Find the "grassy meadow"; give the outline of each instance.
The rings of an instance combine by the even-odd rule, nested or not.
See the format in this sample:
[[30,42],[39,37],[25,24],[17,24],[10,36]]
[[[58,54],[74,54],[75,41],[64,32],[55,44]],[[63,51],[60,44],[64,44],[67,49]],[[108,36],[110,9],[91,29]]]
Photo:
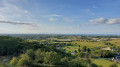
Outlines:
[[102,47],[107,47],[106,44],[105,46],[103,41],[94,42],[90,42],[84,41],[83,42],[79,41],[73,41],[71,46],[66,46],[63,48],[67,50],[65,51],[71,51],[78,50],[80,44],[81,49],[83,46],[87,46],[89,48]]
[[[75,41],[71,42],[73,44],[70,46],[65,46],[64,49],[66,49],[67,52],[70,51],[78,50],[79,46],[78,48],[79,44],[82,49],[83,46],[87,46],[89,48],[104,47],[109,48],[109,46],[105,45],[105,43],[104,44],[105,41],[98,41],[94,42],[88,41]],[[108,42],[117,46],[120,46],[120,39],[112,39],[114,40],[106,41],[107,43]]]
[[114,39],[110,41],[106,41],[108,42],[116,45],[116,46],[120,46],[120,39]]
[[[102,65],[104,67],[109,67],[112,63],[113,65],[113,62],[109,60],[105,59],[93,59],[92,61],[97,64],[100,65]],[[117,63],[118,67],[120,67],[120,64]]]

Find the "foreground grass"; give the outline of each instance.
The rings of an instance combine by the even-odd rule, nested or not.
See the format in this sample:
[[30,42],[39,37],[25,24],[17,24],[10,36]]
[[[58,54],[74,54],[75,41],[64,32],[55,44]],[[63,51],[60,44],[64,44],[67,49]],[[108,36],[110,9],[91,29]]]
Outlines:
[[[92,60],[95,64],[100,65],[102,65],[104,67],[108,67],[112,64],[116,62],[113,62],[106,59],[94,59]],[[117,63],[118,67],[120,67],[120,64]]]
[[0,65],[0,67],[6,67],[4,65]]

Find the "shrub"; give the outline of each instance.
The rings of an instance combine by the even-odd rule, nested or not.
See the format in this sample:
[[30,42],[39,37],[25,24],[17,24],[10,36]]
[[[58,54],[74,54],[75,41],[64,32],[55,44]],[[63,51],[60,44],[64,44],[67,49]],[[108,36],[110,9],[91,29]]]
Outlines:
[[15,57],[14,56],[10,62],[10,65],[15,66],[17,65],[18,61],[19,60]]
[[28,49],[30,50],[27,50],[26,54],[31,58],[34,59],[34,53],[33,49]]
[[44,58],[44,62],[50,64],[59,64],[61,59],[60,55],[55,52],[46,52],[46,56]]
[[86,63],[84,62],[85,61],[79,58],[76,58],[74,59],[70,62],[70,66],[75,67],[86,67]]
[[19,60],[17,65],[20,66],[25,66],[30,65],[32,61],[30,57],[28,55],[24,54],[22,54],[20,59]]
[[35,51],[35,61],[41,63],[43,63],[45,52],[41,52],[41,50],[39,49]]
[[[93,64],[92,62],[91,67],[97,67],[99,66],[94,63]],[[101,66],[100,65],[100,67],[101,67]]]
[[69,61],[68,57],[65,57],[61,59],[61,63],[65,65],[67,65]]

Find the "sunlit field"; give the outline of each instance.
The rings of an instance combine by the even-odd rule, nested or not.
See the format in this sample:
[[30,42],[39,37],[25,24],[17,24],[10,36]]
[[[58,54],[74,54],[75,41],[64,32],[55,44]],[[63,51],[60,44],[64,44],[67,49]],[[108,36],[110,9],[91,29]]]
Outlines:
[[[109,61],[111,60],[103,59],[93,59],[92,61],[100,66],[101,65],[104,67],[108,67],[112,64],[116,62]],[[120,64],[117,63],[118,67],[120,67]]]
[[117,46],[120,46],[120,39],[114,39],[110,41],[107,41]]

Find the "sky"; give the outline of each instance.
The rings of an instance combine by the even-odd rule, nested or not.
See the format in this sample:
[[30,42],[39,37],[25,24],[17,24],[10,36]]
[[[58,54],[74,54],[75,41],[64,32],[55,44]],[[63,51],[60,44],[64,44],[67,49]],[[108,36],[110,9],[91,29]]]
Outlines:
[[120,0],[0,0],[0,34],[8,33],[13,34],[20,34],[27,33],[31,34],[35,33],[40,34],[120,34]]

